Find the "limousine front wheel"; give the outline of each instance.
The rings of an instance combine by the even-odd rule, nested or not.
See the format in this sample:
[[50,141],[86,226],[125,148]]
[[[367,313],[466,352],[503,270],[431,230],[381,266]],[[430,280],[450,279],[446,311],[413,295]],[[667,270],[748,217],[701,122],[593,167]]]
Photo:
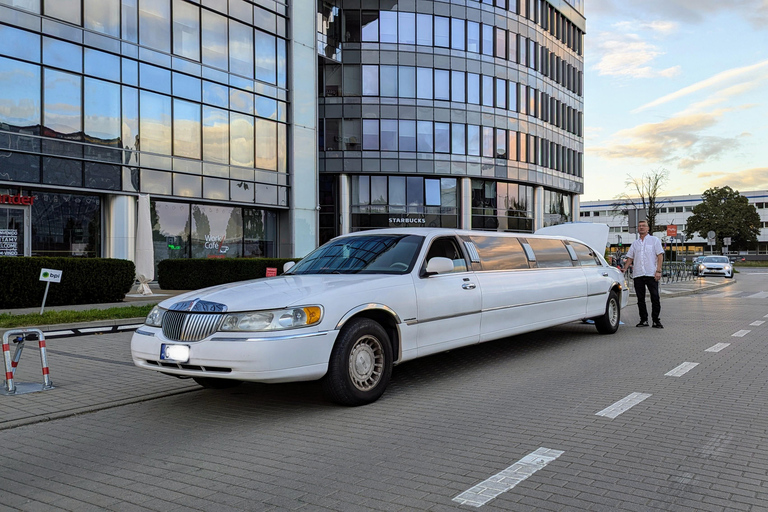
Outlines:
[[620,323],[620,301],[618,293],[613,289],[609,294],[608,300],[606,305],[606,309],[604,314],[594,319],[596,328],[600,334],[612,334],[617,331]]
[[392,349],[389,337],[380,324],[370,319],[362,318],[350,321],[342,330],[331,353],[328,372],[323,379],[323,389],[330,400],[343,405],[352,406],[362,405],[373,402],[382,395],[389,382],[392,370]]

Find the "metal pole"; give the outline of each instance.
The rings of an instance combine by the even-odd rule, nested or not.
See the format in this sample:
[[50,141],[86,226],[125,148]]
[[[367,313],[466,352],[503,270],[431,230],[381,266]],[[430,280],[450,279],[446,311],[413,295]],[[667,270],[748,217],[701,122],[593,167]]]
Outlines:
[[44,294],[43,301],[41,306],[40,315],[43,315],[44,309],[45,304],[48,292],[49,291],[50,281],[46,281],[46,288]]

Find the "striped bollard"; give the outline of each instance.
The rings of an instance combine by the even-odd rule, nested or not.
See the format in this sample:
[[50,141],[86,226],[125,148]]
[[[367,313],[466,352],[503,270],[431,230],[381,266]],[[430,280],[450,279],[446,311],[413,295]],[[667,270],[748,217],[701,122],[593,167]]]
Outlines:
[[5,365],[5,390],[10,394],[15,393],[14,374],[15,369],[12,363],[12,360],[10,352],[10,346],[8,342],[7,336],[4,336],[2,346]]
[[39,330],[39,346],[41,361],[43,377],[44,380],[43,387],[44,390],[48,389],[52,389],[53,387],[49,373],[49,369],[47,360],[46,349],[46,344],[43,333]]

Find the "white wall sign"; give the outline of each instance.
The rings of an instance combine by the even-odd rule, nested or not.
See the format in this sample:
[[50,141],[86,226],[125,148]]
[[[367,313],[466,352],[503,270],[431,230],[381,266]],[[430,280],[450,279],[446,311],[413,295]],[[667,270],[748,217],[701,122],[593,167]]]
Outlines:
[[60,270],[47,269],[43,268],[41,271],[39,281],[60,283],[62,275],[62,271]]

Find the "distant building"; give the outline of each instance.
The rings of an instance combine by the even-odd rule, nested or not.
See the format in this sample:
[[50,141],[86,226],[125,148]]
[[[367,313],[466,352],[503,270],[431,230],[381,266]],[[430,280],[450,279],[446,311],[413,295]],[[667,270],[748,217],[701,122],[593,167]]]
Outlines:
[[[667,244],[673,246],[673,250],[688,254],[708,254],[710,250],[705,234],[698,234],[689,240],[685,240],[686,221],[693,213],[693,208],[702,202],[702,195],[686,195],[684,196],[664,196],[656,199],[659,207],[654,234],[662,239]],[[609,226],[609,244],[612,252],[624,252],[637,237],[636,233],[630,233],[629,216],[615,209],[618,199],[597,201],[585,201],[580,204],[579,220],[585,222],[603,223]],[[758,247],[756,253],[760,255],[768,255],[768,190],[739,193],[756,207],[761,219],[760,233],[758,237]],[[675,226],[677,237],[667,235],[667,226]]]

